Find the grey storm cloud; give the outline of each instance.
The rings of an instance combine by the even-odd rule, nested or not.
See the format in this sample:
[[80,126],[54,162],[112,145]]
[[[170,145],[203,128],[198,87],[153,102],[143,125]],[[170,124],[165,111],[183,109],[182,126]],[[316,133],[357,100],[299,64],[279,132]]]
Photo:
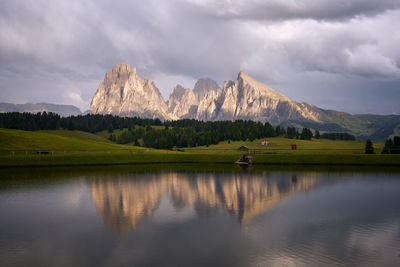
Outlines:
[[[177,82],[191,88],[197,79],[206,76],[216,79],[220,84],[226,79],[235,79],[238,72],[243,71],[298,101],[306,101],[325,108],[338,109],[356,113],[370,112],[379,113],[400,113],[400,35],[398,29],[400,25],[400,2],[396,0],[337,0],[291,0],[281,1],[265,0],[231,1],[191,0],[149,1],[95,0],[5,0],[0,2],[0,102],[49,102],[73,104],[86,110],[94,93],[106,70],[121,61],[137,67],[139,75],[154,80],[166,99]],[[368,95],[363,94],[367,89]]]
[[276,20],[299,19],[310,19],[332,21],[349,19],[361,16],[372,16],[394,9],[400,8],[400,2],[396,0],[338,0],[334,1],[328,0],[287,0],[283,1],[271,0],[241,0],[237,1],[225,0],[220,1],[206,0],[192,0],[191,2],[206,10],[209,14],[217,17],[235,19],[258,20]]

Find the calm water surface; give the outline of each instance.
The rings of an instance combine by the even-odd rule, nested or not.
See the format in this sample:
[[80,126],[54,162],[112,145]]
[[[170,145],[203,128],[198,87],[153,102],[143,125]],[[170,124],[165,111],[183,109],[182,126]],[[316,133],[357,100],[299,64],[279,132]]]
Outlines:
[[239,170],[235,169],[188,171],[174,169],[149,171],[147,166],[140,170],[125,167],[121,168],[73,169],[50,169],[2,170],[0,181],[0,266],[400,266],[400,174],[391,172],[363,172]]

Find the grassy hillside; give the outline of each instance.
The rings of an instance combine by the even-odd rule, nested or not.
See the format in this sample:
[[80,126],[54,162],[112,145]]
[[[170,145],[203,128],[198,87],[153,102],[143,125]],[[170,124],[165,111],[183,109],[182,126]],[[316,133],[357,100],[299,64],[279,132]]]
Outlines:
[[[94,134],[78,131],[58,130],[36,131],[27,131],[8,129],[0,129],[0,149],[6,150],[15,149],[53,149],[57,150],[68,149],[105,149],[145,149],[141,147],[136,147],[129,145],[120,145],[109,141],[100,134]],[[360,154],[364,153],[365,141],[348,141],[319,139],[307,140],[289,139],[281,137],[268,138],[270,144],[267,146],[261,146],[261,140],[249,141],[242,141],[222,142],[216,145],[204,146],[189,148],[185,148],[185,152],[204,153],[218,153],[222,152],[243,153],[237,150],[241,146],[246,146],[252,150],[256,150],[261,153],[318,153],[343,153]],[[378,153],[383,149],[384,142],[374,142],[374,148]],[[291,144],[297,144],[297,151],[291,151]]]
[[[7,129],[0,129],[0,167],[37,166],[70,166],[93,165],[118,165],[123,164],[202,163],[213,164],[218,163],[233,164],[245,152],[237,150],[241,146],[246,146],[253,150],[257,150],[254,160],[254,164],[288,165],[292,164],[305,165],[343,165],[400,166],[400,155],[364,155],[365,141],[335,141],[322,139],[309,141],[283,138],[282,137],[268,138],[270,145],[266,147],[261,145],[259,140],[252,142],[224,142],[206,147],[184,148],[185,152],[149,149],[127,145],[117,145],[97,135],[76,131],[26,131]],[[48,154],[37,154],[36,151],[25,152],[30,149],[48,149],[52,151]],[[379,154],[383,146],[383,142],[374,142],[375,149]],[[297,151],[290,151],[290,144],[297,144]]]
[[118,130],[120,129],[116,129],[111,133],[110,133],[106,130],[99,132],[95,133],[97,134],[94,134],[104,139],[108,140],[109,136],[112,134],[114,134],[116,137],[120,135],[122,132],[127,130],[128,129]]
[[347,113],[330,110],[326,110],[323,115],[322,120],[327,123],[333,125],[338,124],[342,129],[346,129],[356,136],[369,136],[374,133],[374,129],[368,127],[370,123],[366,120],[357,117]]
[[[314,139],[310,141],[306,140],[290,139],[280,137],[266,138],[271,143],[267,146],[261,146],[261,140],[257,140],[252,142],[248,141],[232,142],[222,142],[216,145],[211,145],[207,147],[203,146],[202,147],[190,148],[184,149],[189,152],[208,152],[213,153],[219,150],[236,150],[241,146],[246,146],[250,149],[258,150],[260,152],[270,154],[272,153],[277,154],[297,153],[316,154],[364,154],[365,145],[365,141],[344,141],[338,140]],[[380,153],[384,145],[384,142],[374,142],[374,148],[377,153]],[[296,144],[297,150],[292,152],[291,148],[291,144]]]
[[108,136],[104,137],[100,135],[90,133],[81,131],[59,130],[41,130],[43,131],[38,131],[40,132],[52,134],[60,136],[76,138],[90,141],[103,142],[110,143],[112,142],[108,140]]
[[57,130],[51,131],[27,131],[8,129],[0,129],[0,150],[25,149],[44,149],[67,150],[76,149],[80,150],[89,149],[114,149],[135,148],[131,146],[120,145],[109,142],[103,138],[100,137],[93,134],[76,131]]
[[347,113],[330,110],[320,110],[322,115],[321,120],[325,123],[318,123],[309,120],[299,121],[289,121],[282,124],[282,126],[293,126],[297,128],[307,127],[313,129],[317,129],[324,132],[347,132],[355,136],[359,139],[365,139],[369,138],[373,140],[385,140],[390,136],[396,133],[400,127],[400,115],[394,115],[352,115]]

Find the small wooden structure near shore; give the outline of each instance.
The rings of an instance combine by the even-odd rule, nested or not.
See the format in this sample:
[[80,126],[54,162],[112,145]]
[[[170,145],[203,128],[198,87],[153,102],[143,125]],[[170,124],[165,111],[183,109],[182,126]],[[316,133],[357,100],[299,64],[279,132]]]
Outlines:
[[253,157],[252,155],[247,155],[245,154],[241,156],[235,163],[241,165],[250,165],[252,163]]

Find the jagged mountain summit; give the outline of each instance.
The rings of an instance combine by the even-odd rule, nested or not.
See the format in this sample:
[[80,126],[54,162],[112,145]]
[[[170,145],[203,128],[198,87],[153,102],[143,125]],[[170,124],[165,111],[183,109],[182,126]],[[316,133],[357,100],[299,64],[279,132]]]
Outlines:
[[136,73],[136,68],[132,68],[132,70],[128,64],[122,63],[124,64],[118,64],[112,69],[108,71],[105,76],[104,81],[100,83],[99,87],[92,100],[90,109],[92,114],[111,114],[125,116],[136,116],[146,118],[153,118],[170,119],[167,113],[167,106],[158,88],[149,80],[139,77]]
[[322,109],[308,103],[299,103],[263,84],[243,72],[239,73],[236,81],[227,81],[221,89],[216,82],[208,78],[199,79],[195,85],[193,90],[179,85],[175,87],[167,102],[162,97],[157,87],[151,81],[138,76],[135,68],[131,69],[128,64],[118,64],[111,70],[107,71],[104,81],[100,83],[99,87],[91,103],[91,114],[111,114],[123,116],[136,116],[144,118],[158,118],[164,120],[187,119],[194,119],[206,121],[227,120],[249,120],[272,123],[272,125],[293,126],[298,128],[307,127],[324,131],[339,132],[348,132],[360,138],[366,138],[371,137],[377,140],[386,138],[393,133],[400,130],[400,116],[392,115],[388,116],[376,115],[353,115],[343,112]]
[[196,83],[194,86],[193,91],[199,101],[201,101],[206,95],[208,93],[211,91],[216,91],[220,90],[220,88],[217,82],[209,78],[200,78]]
[[168,113],[170,117],[183,119],[184,118],[195,118],[196,116],[198,104],[199,103],[198,96],[189,88],[185,88],[178,84],[174,89],[167,102],[168,108]]
[[206,98],[207,94],[216,94],[221,90],[217,82],[209,78],[200,78],[196,83],[193,90],[189,88],[184,88],[178,84],[174,89],[167,102],[168,108],[168,114],[173,118],[177,118],[181,119],[188,118],[192,119],[194,118],[198,119],[198,108],[200,103]]
[[318,110],[311,105],[306,103],[298,103],[272,89],[257,81],[243,72],[240,72],[236,81],[226,81],[222,90],[213,95],[207,95],[202,101],[198,110],[196,118],[204,120],[235,120],[239,119],[248,120],[252,120],[264,122],[269,122],[273,124],[279,124],[284,121],[291,120],[310,120],[319,122],[319,115]]
[[232,120],[241,119],[252,120],[277,124],[290,120],[308,120],[319,122],[320,113],[318,108],[306,103],[298,103],[257,81],[241,71],[236,81],[226,81],[222,90],[215,81],[209,78],[203,78],[198,80],[193,89],[187,88],[177,85],[166,103],[162,97],[157,87],[150,81],[137,76],[135,68],[131,69],[128,64],[118,64],[111,70],[107,71],[104,81],[100,84],[91,104],[91,113],[110,114],[129,116],[136,116],[149,118],[176,119],[191,118],[201,120]]

